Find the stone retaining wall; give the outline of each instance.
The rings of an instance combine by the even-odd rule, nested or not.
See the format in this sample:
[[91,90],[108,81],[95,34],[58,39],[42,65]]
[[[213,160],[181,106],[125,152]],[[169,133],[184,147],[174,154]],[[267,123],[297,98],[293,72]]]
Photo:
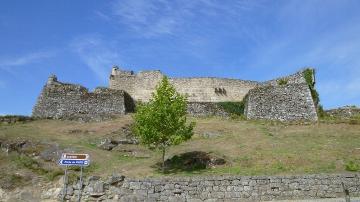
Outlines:
[[[121,176],[112,176],[106,180],[102,180],[98,178],[92,177],[85,181],[82,200],[87,201],[187,201],[258,201],[304,199],[327,198],[344,197],[343,183],[345,188],[349,191],[351,197],[360,196],[360,175],[357,173],[355,174],[310,175],[300,176],[227,176],[205,177],[170,178],[158,179],[128,179]],[[76,183],[72,186],[69,186],[67,198],[72,201],[77,198],[78,189]]]

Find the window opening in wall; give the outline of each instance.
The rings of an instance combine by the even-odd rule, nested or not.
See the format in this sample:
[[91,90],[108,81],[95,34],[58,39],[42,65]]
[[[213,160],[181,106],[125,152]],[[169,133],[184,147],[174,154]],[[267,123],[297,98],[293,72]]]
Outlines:
[[223,96],[227,95],[227,92],[225,88],[215,88],[215,94],[219,95],[223,95]]

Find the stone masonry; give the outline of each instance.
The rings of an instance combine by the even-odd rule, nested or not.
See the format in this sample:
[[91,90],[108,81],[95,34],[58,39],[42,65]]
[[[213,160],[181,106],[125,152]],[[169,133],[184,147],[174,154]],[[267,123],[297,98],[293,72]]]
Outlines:
[[292,83],[294,84],[280,85],[276,86],[270,85],[257,88],[250,90],[247,97],[245,110],[245,114],[248,119],[263,119],[270,120],[291,121],[306,120],[313,121],[317,121],[317,117],[316,108],[313,101],[309,87],[306,83]]
[[126,110],[125,105],[125,93],[120,90],[105,88],[96,88],[94,92],[90,92],[85,88],[79,85],[68,84],[59,82],[55,76],[50,76],[48,81],[41,93],[33,110],[32,116],[36,118],[45,118],[64,119],[81,120],[85,121],[92,120],[101,120],[107,117],[124,114]]
[[[184,95],[188,98],[188,114],[198,116],[229,116],[230,114],[226,112],[215,103],[228,102],[243,102],[245,105],[245,116],[249,119],[265,119],[285,121],[296,121],[300,120],[317,121],[317,116],[316,107],[314,103],[309,85],[306,80],[304,74],[304,69],[292,75],[264,82],[249,81],[236,79],[216,78],[210,77],[188,78],[169,78],[170,82],[178,92]],[[56,77],[50,77],[49,80],[38,99],[33,111],[33,116],[43,118],[93,120],[101,119],[134,111],[135,103],[140,101],[145,102],[149,101],[158,84],[164,76],[160,71],[142,71],[136,74],[132,71],[127,71],[121,70],[117,67],[113,67],[110,77],[109,88],[97,88],[94,92],[90,92],[85,88],[79,85],[68,84],[62,83],[57,81]],[[312,79],[315,83],[314,75]]]
[[[307,199],[328,198],[345,198],[344,189],[348,190],[351,197],[360,196],[360,177],[358,173],[353,174],[332,174],[293,176],[215,176],[183,177],[165,178],[135,179],[125,178],[122,176],[111,176],[107,180],[103,180],[97,177],[91,177],[84,182],[82,201],[188,201],[196,202],[205,201],[259,201],[282,200]],[[78,193],[78,184],[74,184],[69,186],[66,198],[71,201],[75,201]]]
[[[220,102],[239,102],[244,101],[245,105],[245,116],[249,119],[261,119],[287,121],[297,121],[302,120],[313,121],[317,121],[317,113],[310,89],[304,75],[304,69],[292,75],[264,82],[249,81],[234,79],[204,77],[194,78],[170,78],[169,80],[179,93],[187,96],[189,104],[188,109],[189,114],[197,116],[203,116],[216,115],[225,116],[229,115],[214,104]],[[110,88],[123,90],[129,93],[134,101],[147,101],[149,100],[157,85],[164,76],[160,71],[142,71],[136,74],[132,71],[127,71],[121,70],[117,67],[114,67],[110,76]],[[313,73],[312,83],[315,84],[315,78]]]
[[[187,96],[189,102],[210,102],[241,101],[248,91],[261,83],[259,82],[225,78],[203,77],[197,78],[171,78],[169,79],[171,83],[176,89],[180,93]],[[164,75],[159,71],[142,71],[136,74],[131,71],[125,71],[118,68],[114,67],[110,76],[110,83],[109,87],[112,89],[117,89],[126,91],[136,101],[140,101],[147,102],[151,97],[151,93],[155,91],[156,86],[160,82]]]

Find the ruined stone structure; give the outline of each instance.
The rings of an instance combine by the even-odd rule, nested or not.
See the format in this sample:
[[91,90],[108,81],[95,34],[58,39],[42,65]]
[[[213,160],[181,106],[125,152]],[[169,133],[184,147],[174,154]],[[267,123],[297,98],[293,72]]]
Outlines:
[[329,116],[334,117],[342,118],[347,119],[349,119],[353,117],[360,117],[360,108],[359,108],[355,106],[343,106],[345,107],[341,107],[334,109],[326,110],[326,112]]
[[[355,174],[339,174],[317,175],[293,176],[212,176],[165,178],[136,179],[124,178],[124,176],[112,176],[107,180],[103,180],[98,177],[91,177],[85,181],[82,198],[85,201],[154,201],[248,201],[260,201],[283,200],[308,199],[331,198],[345,198],[344,189],[348,190],[350,197],[360,196],[360,179],[359,174]],[[75,202],[79,185],[75,184],[69,187],[66,198]]]
[[[189,101],[188,112],[194,115],[219,115],[224,116],[229,115],[214,103],[225,102],[242,102],[246,95],[245,104],[245,116],[250,119],[265,119],[285,121],[293,121],[302,120],[317,121],[317,116],[316,107],[313,100],[309,86],[304,76],[304,72],[300,71],[292,75],[264,82],[249,81],[233,79],[204,77],[205,78],[170,78],[169,80],[179,93],[187,96]],[[164,75],[159,71],[142,71],[136,74],[132,71],[125,71],[118,68],[114,67],[110,76],[110,88],[122,90],[126,91],[136,101],[148,101],[151,97],[151,93],[155,91],[156,86],[160,81]],[[315,82],[315,77],[312,75],[312,86]]]
[[[227,101],[234,102],[242,101],[243,98],[249,90],[259,85],[259,82],[233,79],[205,77],[200,77],[198,78],[170,78],[170,82],[176,89],[180,93],[187,96],[189,102],[223,102]],[[125,71],[118,68],[114,67],[110,76],[110,89],[116,89],[123,90],[129,93],[132,98],[137,101],[148,101],[151,97],[151,93],[155,91],[156,86],[164,76],[160,71],[142,71],[136,74],[132,71]]]
[[[179,93],[187,96],[188,100],[188,113],[192,115],[201,116],[209,116],[213,115],[222,116],[227,116],[230,114],[216,103],[231,102],[243,102],[245,106],[245,116],[250,119],[265,119],[285,121],[292,121],[303,120],[316,121],[317,117],[316,108],[310,87],[314,85],[315,79],[312,73],[311,83],[305,79],[304,71],[300,71],[292,75],[264,82],[249,81],[233,79],[206,77],[192,78],[169,78],[169,80]],[[150,99],[158,84],[164,76],[160,71],[142,71],[136,74],[132,71],[127,71],[121,70],[117,67],[113,67],[110,77],[109,88],[98,88],[90,94],[87,89],[82,86],[62,83],[57,81],[56,77],[50,77],[48,82],[44,88],[33,111],[33,117],[49,118],[70,118],[90,120],[115,115],[123,114],[134,110],[134,103],[141,101],[146,103]]]
[[125,104],[126,96],[124,91],[106,88],[96,88],[94,92],[90,92],[85,88],[79,85],[63,83],[57,81],[57,77],[53,75],[49,77],[49,78],[41,93],[33,110],[32,116],[38,118],[72,119],[75,120],[101,120],[107,117],[110,117],[114,115],[125,114],[126,110]]

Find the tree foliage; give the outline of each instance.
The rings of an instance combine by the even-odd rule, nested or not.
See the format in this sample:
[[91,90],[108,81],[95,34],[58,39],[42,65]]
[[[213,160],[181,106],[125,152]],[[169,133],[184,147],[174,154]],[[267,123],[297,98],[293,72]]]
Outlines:
[[186,123],[186,115],[187,101],[186,97],[180,95],[170,83],[167,77],[164,77],[159,85],[158,85],[149,102],[141,104],[137,107],[135,115],[135,122],[134,129],[135,133],[139,138],[142,144],[146,145],[151,149],[158,149],[162,151],[163,155],[163,172],[164,168],[165,152],[167,148],[173,145],[177,145],[191,138],[193,134],[193,129],[195,124],[193,121],[189,124]]

